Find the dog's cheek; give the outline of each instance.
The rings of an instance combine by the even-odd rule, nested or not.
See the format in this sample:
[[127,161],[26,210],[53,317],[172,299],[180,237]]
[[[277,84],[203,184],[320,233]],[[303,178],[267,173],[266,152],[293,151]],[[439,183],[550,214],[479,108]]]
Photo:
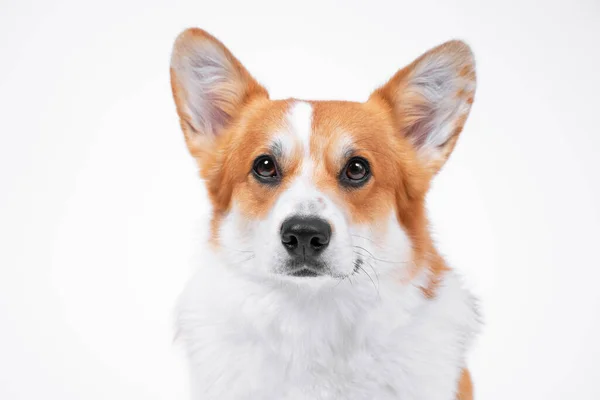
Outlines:
[[281,226],[285,218],[285,214],[273,210],[261,220],[257,222],[256,243],[257,253],[257,260],[260,260],[261,270],[266,273],[280,273],[288,256],[286,249],[282,245],[280,236]]
[[236,268],[245,268],[254,257],[254,245],[253,240],[255,227],[253,223],[241,213],[238,206],[234,203],[227,215],[223,217],[220,223],[218,238],[218,244],[219,250],[227,264]]
[[387,271],[391,269],[399,273],[403,276],[411,271],[413,267],[410,262],[413,254],[413,245],[409,234],[406,229],[398,220],[394,211],[388,217],[386,222],[381,224],[386,228],[378,232],[379,237],[375,240],[382,244],[380,249],[378,258],[385,261],[379,263],[380,268]]
[[325,196],[327,206],[325,208],[322,217],[330,223],[332,228],[332,234],[330,244],[324,255],[326,261],[335,276],[346,276],[352,273],[355,267],[355,256],[356,250],[352,245],[353,242],[352,227],[348,225],[348,217],[345,210],[338,206],[338,204],[331,201]]
[[352,246],[354,254],[357,258],[362,260],[362,267],[366,269],[368,273],[385,274],[392,272],[399,273],[402,277],[410,268],[410,262],[412,255],[412,244],[409,236],[406,230],[398,221],[393,211],[389,216],[378,220],[368,224],[352,224],[350,227],[350,234],[352,238]]

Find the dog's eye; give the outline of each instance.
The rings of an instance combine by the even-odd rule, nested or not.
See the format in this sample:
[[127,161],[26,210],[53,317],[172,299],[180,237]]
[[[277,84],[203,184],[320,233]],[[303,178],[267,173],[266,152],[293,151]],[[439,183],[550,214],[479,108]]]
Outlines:
[[355,186],[360,185],[364,183],[369,179],[370,175],[370,170],[369,163],[364,159],[360,157],[354,157],[347,163],[342,173],[341,178],[342,182]]
[[278,177],[278,173],[277,169],[276,164],[272,157],[267,155],[264,155],[257,158],[254,163],[253,170],[256,177],[262,180],[269,180]]
[[365,164],[362,160],[351,160],[346,169],[346,175],[349,179],[354,180],[361,180],[365,178],[368,172],[368,170]]

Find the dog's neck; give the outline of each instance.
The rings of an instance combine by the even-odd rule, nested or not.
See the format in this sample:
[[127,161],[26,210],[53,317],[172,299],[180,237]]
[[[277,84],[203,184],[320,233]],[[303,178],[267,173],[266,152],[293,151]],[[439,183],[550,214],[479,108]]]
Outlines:
[[[182,297],[178,310],[178,336],[186,345],[192,367],[193,383],[198,393],[197,398],[205,398],[208,386],[214,398],[242,399],[259,398],[320,398],[313,388],[330,387],[334,392],[359,382],[359,388],[351,399],[364,399],[371,395],[381,398],[422,399],[426,394],[450,392],[464,365],[465,352],[478,326],[473,299],[451,271],[444,274],[434,297],[427,297],[421,288],[427,276],[418,276],[407,282],[390,275],[381,275],[373,282],[365,275],[360,274],[337,282],[291,281],[246,276],[233,266],[220,263],[218,254],[204,252],[198,273],[191,279]],[[255,385],[270,379],[271,385]],[[388,383],[379,387],[378,380]],[[439,382],[435,387],[430,387],[431,382]],[[214,373],[220,377],[216,385]]]

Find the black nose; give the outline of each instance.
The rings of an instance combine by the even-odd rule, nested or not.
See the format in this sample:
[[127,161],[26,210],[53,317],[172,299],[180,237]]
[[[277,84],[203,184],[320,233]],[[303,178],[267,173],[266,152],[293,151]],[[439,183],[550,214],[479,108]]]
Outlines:
[[324,220],[312,217],[293,217],[284,221],[281,228],[281,238],[283,246],[287,249],[290,254],[303,259],[315,257],[319,255],[328,245],[331,237],[331,226]]

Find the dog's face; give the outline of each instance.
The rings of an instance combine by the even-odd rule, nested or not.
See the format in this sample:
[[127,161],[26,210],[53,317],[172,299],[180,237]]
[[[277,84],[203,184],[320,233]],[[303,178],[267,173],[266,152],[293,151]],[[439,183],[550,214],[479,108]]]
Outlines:
[[437,260],[427,260],[432,245],[427,228],[424,201],[430,181],[447,159],[467,118],[475,91],[474,63],[470,50],[462,42],[449,42],[430,51],[396,74],[387,84],[375,91],[366,103],[338,102],[313,102],[294,100],[270,100],[267,93],[221,43],[204,31],[192,28],[181,34],[175,44],[171,67],[172,87],[188,148],[197,161],[213,205],[212,242],[230,266],[254,275],[304,281],[343,279],[361,271],[378,273],[409,272],[423,261],[434,269]]

